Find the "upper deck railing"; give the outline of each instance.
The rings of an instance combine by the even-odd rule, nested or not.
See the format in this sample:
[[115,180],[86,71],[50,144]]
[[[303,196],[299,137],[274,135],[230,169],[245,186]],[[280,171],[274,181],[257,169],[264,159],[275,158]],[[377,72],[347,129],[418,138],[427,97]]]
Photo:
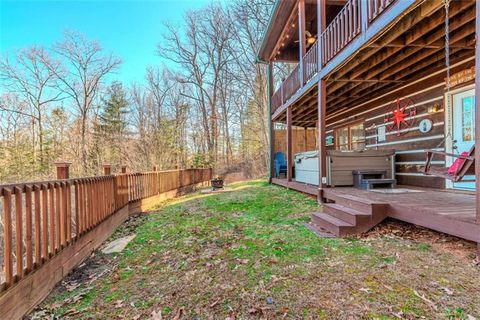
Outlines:
[[[310,48],[301,61],[292,72],[281,84],[277,91],[272,95],[271,104],[271,112],[272,114],[286,102],[301,88],[319,72],[319,55],[321,58],[321,64],[323,68],[353,41],[357,37],[369,27],[371,23],[384,13],[396,0],[349,0],[320,36],[318,41]],[[300,77],[300,70],[303,70],[303,77]],[[303,69],[300,64],[303,62]],[[366,4],[366,8],[361,7]]]

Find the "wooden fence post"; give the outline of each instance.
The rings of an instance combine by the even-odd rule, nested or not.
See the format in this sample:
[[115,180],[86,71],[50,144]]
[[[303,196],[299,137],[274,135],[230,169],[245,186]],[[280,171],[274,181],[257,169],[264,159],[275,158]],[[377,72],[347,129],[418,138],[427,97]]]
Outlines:
[[152,170],[153,171],[155,172],[158,171],[158,166],[157,165],[153,165]]
[[121,173],[127,173],[127,165],[122,165],[121,168]]
[[103,165],[103,172],[105,176],[107,176],[111,175],[111,165],[106,163],[104,164]]
[[69,168],[71,164],[71,162],[65,161],[55,161],[54,164],[56,168],[56,173],[57,179],[69,179]]

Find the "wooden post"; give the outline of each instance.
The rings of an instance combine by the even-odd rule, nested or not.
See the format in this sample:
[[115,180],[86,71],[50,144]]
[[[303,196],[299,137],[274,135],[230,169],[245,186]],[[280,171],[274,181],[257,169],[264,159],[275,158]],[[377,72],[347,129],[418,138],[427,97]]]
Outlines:
[[158,171],[158,166],[157,165],[153,165],[152,170],[154,172]]
[[368,9],[369,9],[366,1],[362,1],[360,4],[360,2],[356,5],[360,5],[360,9],[361,17],[360,15],[361,31],[363,33],[365,33],[368,28]]
[[317,0],[317,44],[316,42],[317,48],[317,53],[318,73],[322,69],[322,65],[323,55],[321,42],[322,42],[321,36],[323,32],[326,28],[326,4],[324,0]]
[[[318,157],[319,161],[319,186],[317,198],[319,203],[324,203],[323,190],[326,185],[326,142],[325,140],[326,136],[325,132],[326,124],[326,82],[321,79],[318,84],[318,95],[317,99],[318,103],[318,149],[319,153]],[[317,35],[318,55],[318,70],[321,71],[324,52],[323,53],[321,43],[322,41],[321,36],[326,28],[326,0],[317,0],[317,29],[318,37]]]
[[298,5],[298,19],[299,41],[299,76],[301,87],[305,84],[304,69],[304,63],[303,58],[306,53],[305,20],[305,0],[299,0]]
[[320,80],[318,84],[318,129],[319,165],[319,186],[318,195],[317,199],[319,203],[323,203],[324,199],[323,194],[323,190],[326,186],[326,126],[326,80]]
[[103,165],[103,172],[105,176],[111,175],[111,165],[106,163],[104,164]]
[[121,173],[127,173],[127,165],[122,165],[121,168]]
[[69,179],[69,168],[71,164],[71,162],[63,161],[55,161],[54,164],[56,168],[56,173],[57,179]]
[[273,65],[270,61],[267,68],[268,79],[267,77],[268,85],[268,120],[269,118],[268,124],[270,145],[269,152],[269,182],[270,183],[272,182],[272,178],[274,175],[274,126],[272,120],[272,116],[271,112],[272,110],[271,105],[272,101],[272,97],[274,93],[273,82]]
[[[476,187],[476,221],[479,226],[480,224],[480,151],[480,99],[477,98],[475,101],[475,106],[476,110],[475,115],[475,148],[477,152],[475,152],[475,165]],[[480,35],[480,1],[476,1],[476,18],[475,22],[476,26],[476,38],[477,38],[475,50],[475,93],[476,95],[480,93],[480,41],[478,40]],[[480,243],[478,243],[478,254],[480,257]]]
[[293,158],[292,153],[292,113],[291,106],[288,106],[287,109],[287,135],[286,133],[287,139],[287,180],[288,182],[292,181]]

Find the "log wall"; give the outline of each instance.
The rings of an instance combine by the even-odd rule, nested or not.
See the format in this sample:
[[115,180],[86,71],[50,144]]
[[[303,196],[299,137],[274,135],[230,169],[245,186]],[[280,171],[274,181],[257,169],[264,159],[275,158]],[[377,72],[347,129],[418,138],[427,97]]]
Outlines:
[[[327,135],[333,135],[334,129],[354,121],[364,121],[366,140],[366,148],[371,149],[396,149],[396,178],[399,184],[404,184],[427,187],[440,188],[445,188],[445,180],[441,178],[426,176],[421,173],[425,160],[425,150],[434,148],[443,151],[445,147],[445,109],[444,102],[446,89],[445,80],[446,73],[441,72],[417,81],[411,84],[407,84],[401,89],[391,93],[387,92],[382,96],[352,107],[346,111],[331,115],[327,114]],[[397,130],[386,132],[386,141],[378,141],[377,128],[384,125],[386,113],[398,97],[402,100],[410,99],[416,107],[415,120],[411,127],[402,126],[400,135],[397,135]],[[429,133],[420,133],[418,124],[423,119],[432,119],[433,127]],[[451,74],[471,67],[475,63],[472,59],[452,69]],[[435,166],[445,166],[445,159],[436,157]],[[453,90],[470,85],[474,82],[470,81],[451,89]],[[438,104],[438,111],[429,113],[428,108]]]

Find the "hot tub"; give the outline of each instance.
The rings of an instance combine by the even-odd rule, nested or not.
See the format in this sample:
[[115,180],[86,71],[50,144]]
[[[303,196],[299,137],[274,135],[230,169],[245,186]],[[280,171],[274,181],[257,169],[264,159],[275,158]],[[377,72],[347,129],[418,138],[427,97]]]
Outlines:
[[[382,170],[386,171],[386,178],[394,179],[395,175],[395,150],[386,150],[341,151],[333,150],[327,150],[327,171],[326,184],[330,186],[353,186],[353,178],[352,171],[357,170]],[[318,160],[318,151],[314,150],[295,154],[294,158],[295,170],[295,179],[297,182],[315,185],[319,185]]]
[[318,155],[318,151],[309,151],[295,154],[294,158],[295,170],[295,178],[296,182],[299,182],[314,185],[319,185],[319,172],[318,168],[319,164]]

